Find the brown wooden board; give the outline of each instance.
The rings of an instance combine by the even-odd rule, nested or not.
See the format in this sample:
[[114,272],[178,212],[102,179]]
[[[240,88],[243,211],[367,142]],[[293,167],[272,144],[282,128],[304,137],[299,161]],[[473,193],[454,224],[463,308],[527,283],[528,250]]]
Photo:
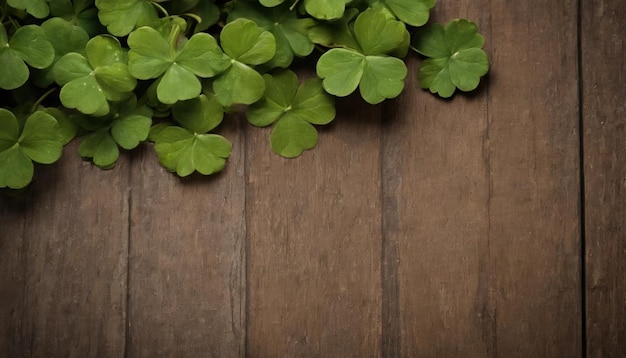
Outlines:
[[129,266],[129,338],[128,355],[134,357],[172,356],[177,357],[237,357],[243,355],[245,320],[245,233],[244,142],[238,127],[239,117],[226,117],[225,130],[220,130],[234,145],[232,156],[223,172],[211,178],[194,175],[181,179],[159,166],[153,148],[146,146],[140,156],[134,158],[132,174],[132,197]]
[[[25,192],[24,213],[23,217],[8,215],[9,231],[3,233],[4,246],[12,249],[2,252],[2,275],[11,274],[20,284],[14,286],[11,318],[2,322],[10,336],[3,336],[0,351],[8,357],[32,356],[43,357],[74,357],[121,356],[124,352],[126,303],[126,267],[128,224],[128,167],[126,158],[122,157],[117,167],[110,171],[101,171],[88,162],[82,162],[77,153],[77,142],[65,148],[63,159],[53,167],[38,167],[34,184]],[[4,271],[13,259],[13,270]],[[3,290],[9,287],[3,282]],[[22,247],[17,248],[21,239]],[[7,309],[3,304],[2,311]],[[15,300],[23,300],[16,304]]]
[[458,1],[439,4],[436,11],[439,22],[463,16],[475,20],[484,35],[492,66],[488,86],[469,96],[457,96],[449,103],[434,99],[417,89],[416,80],[410,80],[407,90],[397,102],[384,131],[384,203],[385,267],[397,263],[397,268],[386,269],[387,280],[397,280],[397,292],[384,302],[395,307],[385,307],[386,349],[390,356],[580,356],[581,350],[579,243],[579,178],[577,129],[576,3],[563,1],[514,3],[510,2]]
[[329,129],[321,130],[319,143],[316,149],[294,160],[284,159],[272,153],[269,147],[269,130],[252,128],[248,131],[247,180],[248,265],[248,311],[247,354],[251,357],[368,357],[380,352],[381,315],[380,264],[381,250],[380,227],[380,177],[379,165],[380,107],[365,106],[356,96],[339,101],[337,117]]
[[620,357],[626,354],[626,60],[626,8],[621,0],[611,0],[602,2],[582,1],[582,18],[581,29],[583,126],[585,197],[585,213],[587,352],[589,357]]

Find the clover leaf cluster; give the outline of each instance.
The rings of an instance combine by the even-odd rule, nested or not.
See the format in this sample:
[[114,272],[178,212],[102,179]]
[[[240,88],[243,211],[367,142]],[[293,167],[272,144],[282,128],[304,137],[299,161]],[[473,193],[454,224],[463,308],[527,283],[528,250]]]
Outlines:
[[[396,97],[403,91],[407,76],[417,76],[421,87],[448,98],[458,90],[473,91],[488,70],[488,57],[482,49],[484,41],[475,24],[462,18],[426,27],[436,0],[26,0],[0,0],[0,188],[24,189],[33,179],[36,164],[50,164],[58,160],[64,146],[78,136],[78,154],[104,169],[114,167],[122,150],[132,150],[143,143],[151,143],[163,167],[183,177],[196,172],[207,175],[223,170],[233,145],[218,132],[222,121],[240,118],[229,114],[242,111],[251,125],[258,127],[272,126],[268,145],[277,154],[291,159],[318,145],[317,126],[330,124],[335,117],[335,99],[358,92],[365,102],[373,105]],[[425,57],[416,73],[409,73],[404,60],[415,52]]]

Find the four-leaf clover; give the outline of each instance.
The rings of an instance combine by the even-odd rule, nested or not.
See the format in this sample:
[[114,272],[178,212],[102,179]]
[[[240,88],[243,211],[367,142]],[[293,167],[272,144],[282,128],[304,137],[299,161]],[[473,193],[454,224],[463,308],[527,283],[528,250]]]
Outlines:
[[407,32],[404,24],[388,17],[384,13],[369,8],[357,18],[354,24],[354,36],[359,46],[357,49],[334,48],[322,55],[317,64],[317,74],[324,79],[323,84],[325,90],[334,95],[341,97],[346,96],[354,91],[358,87],[363,98],[369,103],[374,104],[379,103],[388,98],[393,98],[400,94],[404,86],[404,79],[408,73],[404,61],[386,54],[397,51],[400,46],[406,44]]
[[462,19],[451,21],[444,26],[435,23],[431,27],[418,31],[411,46],[419,53],[430,58],[422,62],[418,71],[418,79],[422,88],[428,88],[431,93],[437,93],[444,98],[451,97],[457,88],[463,91],[472,91],[478,86],[481,77],[488,72],[489,65],[487,55],[482,49],[484,38],[477,33],[477,27],[474,23]]
[[120,101],[129,97],[136,86],[136,80],[129,72],[127,64],[127,52],[122,49],[118,40],[112,36],[100,35],[89,40],[86,47],[86,56],[73,52],[67,54],[58,60],[54,68],[54,75],[56,82],[63,86],[60,93],[60,100],[66,108],[75,108],[85,114],[96,116],[106,115],[110,110],[108,101]]
[[128,38],[129,50],[129,72],[138,79],[144,80],[158,78],[157,95],[160,102],[167,104],[172,104],[178,101],[191,99],[197,97],[202,89],[201,83],[198,77],[207,78],[212,77],[225,70],[231,63],[219,47],[216,40],[211,35],[204,33],[197,33],[188,40],[178,36],[177,26],[174,26],[170,37],[174,39],[175,43],[168,42],[159,31],[150,27],[141,27],[131,33]]

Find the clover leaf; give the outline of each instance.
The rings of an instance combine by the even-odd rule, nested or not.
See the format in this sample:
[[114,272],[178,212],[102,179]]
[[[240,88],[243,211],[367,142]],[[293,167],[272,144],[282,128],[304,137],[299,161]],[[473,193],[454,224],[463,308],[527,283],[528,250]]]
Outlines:
[[[159,78],[159,83],[157,87],[157,96],[160,102],[167,104],[172,104],[178,101],[195,98],[200,94],[202,87],[198,77],[207,78],[212,77],[223,71],[231,64],[218,45],[216,40],[211,35],[204,33],[197,33],[188,40],[183,38],[175,44],[170,43],[161,33],[151,27],[141,27],[131,33],[128,38],[129,48],[129,69],[131,74],[137,78],[143,80]],[[174,39],[178,39],[176,25],[172,30]]]
[[49,66],[53,63],[55,56],[55,51],[51,43],[47,40],[44,32],[39,26],[33,25],[28,25],[18,28],[9,40],[4,26],[0,22],[0,88],[5,89],[15,89],[23,85],[28,79],[30,74],[27,64],[36,69],[43,69]]
[[36,18],[43,19],[49,15],[49,8],[47,0],[8,0],[7,4],[13,8],[26,11],[29,14]]
[[138,27],[151,25],[154,21],[158,19],[157,13],[152,1],[148,0],[96,0],[95,4],[99,11],[98,16],[102,24],[106,26],[110,34],[117,36],[125,36]]
[[363,98],[370,104],[380,103],[387,98],[393,98],[400,94],[404,87],[404,79],[408,73],[403,60],[386,55],[397,50],[406,43],[406,29],[403,23],[389,18],[382,12],[369,9],[359,15],[354,24],[354,35],[360,49],[353,49],[333,48],[321,56],[316,67],[318,76],[323,79],[323,85],[325,90],[334,95],[342,97],[351,93],[358,87]]
[[[85,30],[79,26],[73,25],[65,19],[58,17],[54,17],[44,22],[41,27],[45,32],[47,38],[55,49],[55,62],[60,58],[66,54],[73,52],[84,54],[84,53],[89,36]],[[53,65],[45,69],[34,71],[32,77],[35,84],[41,87],[46,87],[54,82]]]
[[422,26],[427,23],[430,15],[430,9],[435,6],[436,0],[368,0],[369,5],[375,9],[382,7],[387,9],[400,20],[411,26]]
[[51,164],[60,158],[63,145],[61,137],[58,133],[58,124],[54,117],[42,111],[37,111],[26,118],[22,127],[13,113],[0,107],[0,188],[8,187],[14,189],[19,189],[28,185],[32,179],[34,172],[33,161],[42,164]]
[[114,104],[111,113],[104,117],[97,118],[82,116],[77,118],[78,123],[90,132],[81,138],[81,142],[79,146],[79,154],[85,158],[92,158],[95,165],[104,169],[108,169],[115,166],[120,154],[118,146],[128,150],[134,149],[143,141],[147,139],[152,122],[152,110],[144,105],[137,105],[137,99],[133,96],[126,101]]
[[83,29],[92,37],[102,32],[103,28],[98,19],[98,9],[94,7],[94,0],[49,0],[50,12],[51,16],[58,17],[68,21],[73,25],[80,27]]
[[255,22],[261,29],[269,31],[273,34],[276,41],[276,52],[271,61],[266,64],[267,67],[279,67],[286,68],[292,63],[294,56],[304,57],[308,55],[313,51],[314,47],[313,43],[308,35],[309,30],[316,24],[315,20],[308,18],[298,18],[297,13],[290,10],[288,3],[268,9],[258,4],[239,1],[235,3],[233,10],[229,15],[229,19],[246,18]]
[[304,0],[304,7],[307,13],[316,18],[322,20],[333,20],[341,18],[343,16],[345,9],[345,5],[353,0]]
[[462,91],[472,91],[478,86],[481,77],[488,72],[489,65],[487,55],[482,49],[484,38],[478,34],[476,24],[463,19],[449,21],[445,26],[434,24],[428,28],[419,30],[414,37],[412,45],[414,50],[421,54],[430,58],[423,61],[418,70],[418,79],[422,88],[428,88],[431,93],[437,93],[444,98],[451,97],[457,88]]
[[60,93],[60,100],[66,108],[75,108],[85,114],[96,116],[106,115],[110,109],[108,101],[118,101],[128,98],[136,86],[136,80],[129,72],[127,64],[127,52],[121,48],[119,41],[111,36],[101,35],[90,39],[86,46],[86,56],[74,52],[66,54],[58,60],[54,68],[54,76],[57,83],[63,86]]
[[315,147],[318,140],[318,134],[312,124],[321,125],[330,123],[335,117],[334,99],[324,91],[320,79],[314,78],[306,80],[302,85],[298,87],[298,79],[295,73],[285,70],[272,75],[268,74],[263,75],[266,85],[266,91],[263,99],[250,106],[247,115],[249,121],[252,125],[263,127],[276,123],[270,136],[270,144],[275,153],[290,158],[299,156],[304,151]]
[[230,65],[226,71],[217,77],[213,83],[213,87],[218,100],[222,105],[227,107],[236,104],[251,104],[262,98],[265,88],[265,84],[262,76],[252,66],[259,65],[269,62],[276,54],[276,42],[273,35],[268,31],[264,31],[254,22],[250,20],[239,18],[227,24],[222,30],[220,37],[221,44],[225,54],[230,58]]
[[173,107],[173,117],[181,126],[169,124],[160,124],[153,127],[150,137],[155,143],[155,150],[162,166],[182,177],[187,176],[196,171],[204,175],[210,175],[223,169],[232,149],[232,145],[220,135],[208,133],[221,123],[223,116],[223,108],[213,94],[203,94],[193,99],[176,103]]

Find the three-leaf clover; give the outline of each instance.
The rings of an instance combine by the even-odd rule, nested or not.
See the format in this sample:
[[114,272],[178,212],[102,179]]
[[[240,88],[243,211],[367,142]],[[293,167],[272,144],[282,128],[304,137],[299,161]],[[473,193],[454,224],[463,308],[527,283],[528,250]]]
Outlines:
[[98,15],[101,23],[106,26],[110,34],[117,36],[125,36],[138,27],[151,25],[154,21],[158,19],[157,12],[152,1],[148,0],[96,0],[95,4],[99,10]]
[[116,164],[120,154],[118,146],[128,150],[133,149],[148,138],[152,122],[152,111],[147,105],[137,105],[137,99],[133,96],[126,101],[116,103],[108,116],[96,118],[80,116],[75,119],[89,133],[82,137],[79,147],[79,154],[85,158],[91,158],[96,166],[106,169],[111,168]]
[[108,101],[120,101],[129,97],[136,86],[136,80],[129,72],[127,64],[127,54],[116,38],[106,35],[101,35],[90,39],[86,46],[86,56],[74,52],[66,54],[58,60],[54,68],[54,76],[57,83],[63,86],[60,93],[60,100],[66,108],[75,108],[85,114],[96,116],[106,115],[110,109]]
[[0,88],[5,89],[15,89],[23,85],[28,79],[30,73],[27,64],[34,68],[43,69],[49,66],[53,63],[55,56],[55,51],[52,45],[47,39],[44,32],[39,26],[33,25],[28,25],[18,28],[9,41],[5,27],[0,22]]
[[298,88],[298,79],[295,73],[285,70],[272,75],[268,74],[263,75],[266,85],[264,98],[250,106],[246,116],[251,124],[262,127],[276,123],[271,133],[270,144],[275,153],[290,158],[299,156],[304,150],[315,148],[318,140],[318,133],[312,124],[321,125],[330,123],[335,117],[334,99],[323,90],[321,80],[317,78],[308,79]]
[[220,124],[223,118],[223,108],[212,93],[202,94],[194,99],[178,102],[173,107],[173,117],[181,126],[165,124],[154,126],[150,137],[155,143],[155,150],[162,166],[172,172],[176,172],[181,177],[187,176],[196,171],[207,176],[223,169],[232,149],[230,142],[220,135],[208,133]]
[[354,36],[360,48],[355,49],[333,48],[321,56],[317,64],[317,74],[323,81],[324,89],[334,95],[341,97],[346,96],[354,91],[358,87],[363,98],[370,104],[380,103],[387,98],[393,98],[400,94],[404,87],[404,80],[407,74],[407,70],[403,60],[386,55],[397,50],[406,43],[407,33],[404,23],[388,18],[384,13],[372,9],[368,9],[359,15],[354,24]]
[[269,61],[274,57],[276,50],[276,43],[273,35],[268,31],[264,31],[254,22],[250,20],[239,18],[227,24],[222,30],[220,37],[221,45],[224,52],[230,59],[228,69],[216,78],[213,84],[214,91],[219,102],[226,107],[236,104],[251,104],[262,98],[265,88],[263,77],[252,66],[263,64]]
[[13,113],[0,107],[0,188],[8,187],[14,189],[19,189],[28,185],[32,179],[34,172],[33,161],[42,164],[52,164],[60,158],[64,141],[58,133],[58,124],[53,116],[43,111],[37,111],[27,117],[22,126]]
[[295,55],[301,57],[307,56],[313,51],[314,47],[313,43],[308,35],[309,30],[316,24],[316,21],[310,18],[299,18],[296,12],[291,10],[286,3],[269,9],[258,4],[239,1],[234,3],[233,11],[229,15],[229,19],[244,18],[252,20],[264,30],[270,31],[273,34],[276,41],[276,52],[274,57],[266,65],[270,67],[279,67],[286,68],[291,64]]
[[201,93],[202,87],[198,77],[207,78],[212,77],[226,69],[231,63],[222,51],[213,37],[206,33],[197,33],[188,40],[178,36],[178,28],[175,24],[170,37],[174,41],[169,41],[156,29],[149,27],[141,27],[131,33],[128,38],[129,50],[129,72],[138,79],[144,80],[158,78],[157,95],[160,102],[167,104],[172,104],[178,101],[191,99],[196,97]]
[[463,19],[449,21],[445,26],[435,24],[425,29],[421,29],[416,33],[412,45],[417,52],[430,58],[423,61],[418,70],[418,79],[422,88],[428,88],[431,93],[437,93],[444,98],[451,97],[457,88],[463,91],[472,91],[478,86],[481,77],[488,72],[489,65],[487,55],[482,49],[484,38],[478,34],[476,24]]

